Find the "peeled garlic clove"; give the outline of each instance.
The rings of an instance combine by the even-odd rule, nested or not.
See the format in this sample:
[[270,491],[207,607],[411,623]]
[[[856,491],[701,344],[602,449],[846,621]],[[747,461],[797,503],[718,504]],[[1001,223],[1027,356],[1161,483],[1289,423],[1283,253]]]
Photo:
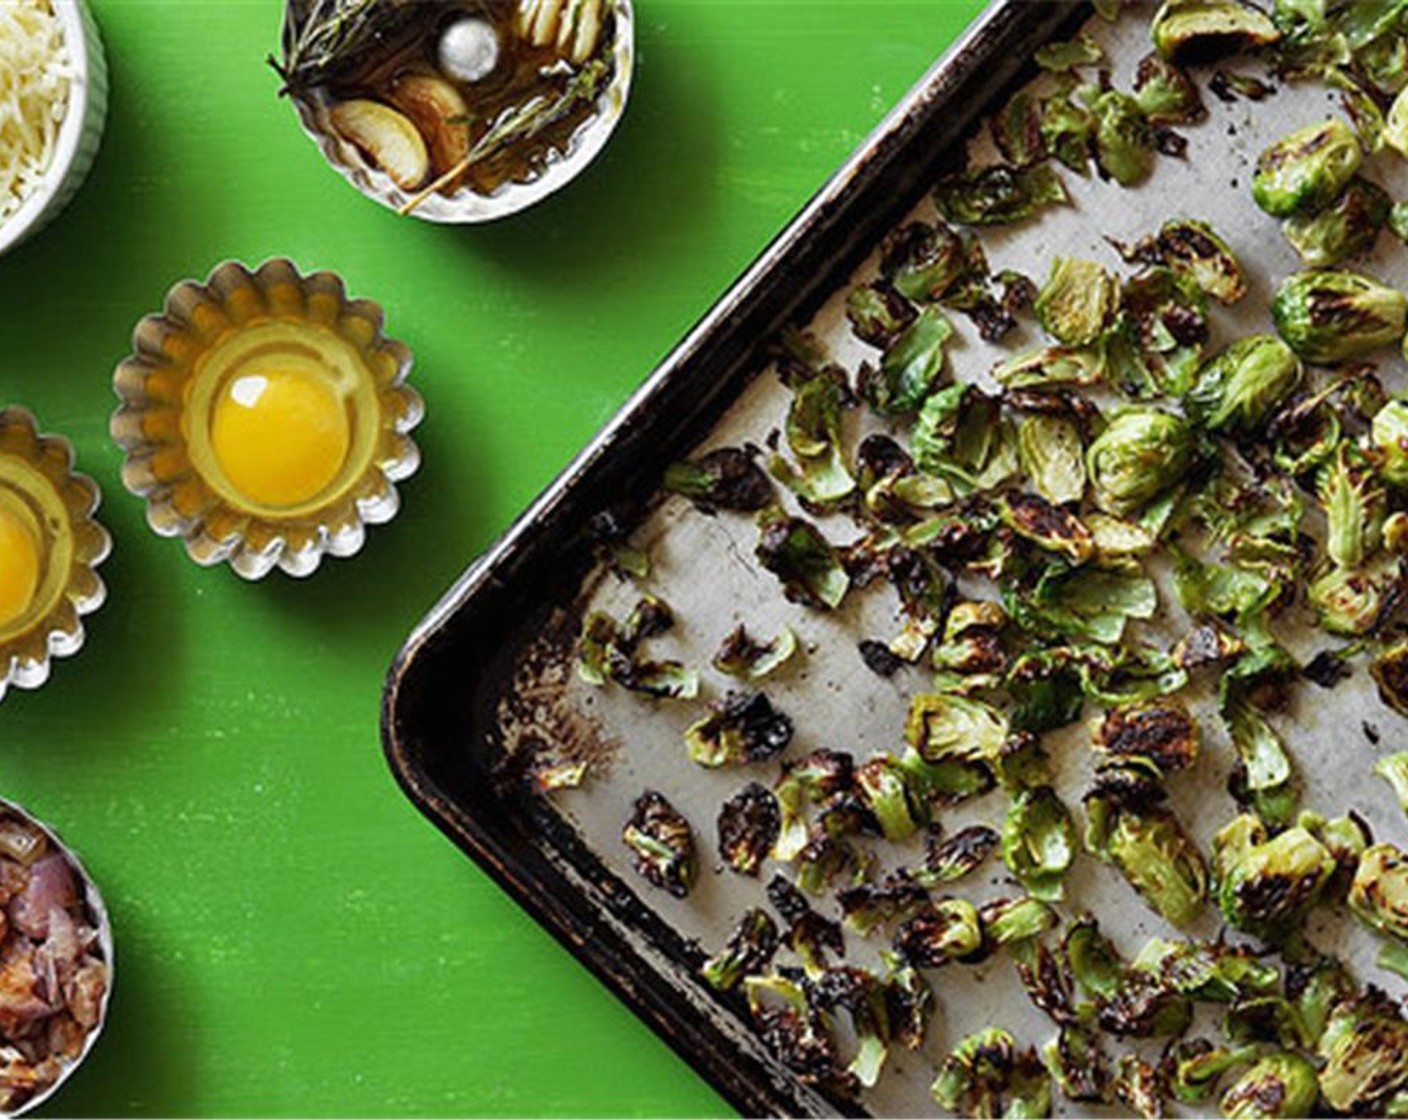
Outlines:
[[425,181],[430,169],[430,161],[425,142],[417,128],[407,116],[388,106],[367,99],[355,99],[336,103],[329,112],[330,121],[339,134],[359,149],[371,160],[388,174],[399,187],[406,190],[415,189]]
[[604,5],[602,0],[585,0],[578,12],[575,27],[575,35],[570,54],[571,61],[579,65],[585,63],[595,51],[601,33]]
[[469,109],[460,93],[450,83],[439,77],[428,75],[411,75],[399,79],[391,91],[391,98],[397,108],[411,120],[427,144],[432,165],[437,174],[444,174],[464,161],[469,151]]

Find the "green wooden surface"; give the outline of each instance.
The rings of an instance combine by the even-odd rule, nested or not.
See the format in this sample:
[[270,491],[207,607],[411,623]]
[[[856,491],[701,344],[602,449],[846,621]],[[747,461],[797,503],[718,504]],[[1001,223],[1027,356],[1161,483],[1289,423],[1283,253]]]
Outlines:
[[[273,0],[93,0],[111,62],[112,104],[104,144],[89,182],[57,225],[0,262],[0,401],[32,407],[45,429],[67,434],[106,495],[101,518],[115,535],[107,605],[89,620],[89,644],[37,693],[12,692],[0,705],[0,788],[55,825],[85,856],[113,910],[118,981],[106,1036],[49,1111],[53,1114],[719,1114],[727,1108],[709,1088],[413,810],[394,785],[380,753],[376,714],[384,669],[416,619],[568,460],[982,6],[977,0],[638,0],[638,70],[631,104],[617,137],[581,180],[534,210],[489,228],[440,228],[391,215],[346,187],[302,134],[262,58],[276,45],[281,6]],[[233,256],[253,263],[275,253],[343,273],[352,291],[383,302],[390,332],[416,351],[413,380],[427,399],[422,472],[402,487],[403,512],[350,561],[331,561],[308,582],[274,576],[250,586],[225,569],[202,570],[146,528],[140,503],[120,489],[119,454],[107,437],[111,373],[139,316],[158,306],[169,284]]]

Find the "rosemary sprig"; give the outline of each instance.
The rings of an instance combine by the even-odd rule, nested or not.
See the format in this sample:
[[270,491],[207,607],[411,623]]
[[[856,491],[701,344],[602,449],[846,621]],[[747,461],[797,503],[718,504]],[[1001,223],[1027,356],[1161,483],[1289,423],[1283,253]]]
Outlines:
[[387,50],[389,42],[412,27],[420,0],[294,0],[289,17],[294,29],[282,65],[271,56],[267,59],[285,82],[280,94],[297,93],[328,82],[355,64],[363,64]]
[[610,67],[605,60],[595,59],[574,73],[561,94],[554,98],[541,97],[533,99],[506,112],[472,147],[462,159],[398,208],[401,214],[410,213],[427,198],[452,182],[472,166],[493,157],[512,144],[531,139],[547,128],[568,116],[579,103],[596,99],[609,75]]

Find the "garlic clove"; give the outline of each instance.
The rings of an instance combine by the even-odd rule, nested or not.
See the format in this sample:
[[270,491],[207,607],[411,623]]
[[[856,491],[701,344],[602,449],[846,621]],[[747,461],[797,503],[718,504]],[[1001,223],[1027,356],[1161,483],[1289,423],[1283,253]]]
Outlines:
[[390,93],[396,107],[409,118],[426,142],[432,166],[436,174],[444,174],[464,161],[469,151],[469,129],[470,111],[464,99],[451,83],[432,75],[408,75],[398,80]]

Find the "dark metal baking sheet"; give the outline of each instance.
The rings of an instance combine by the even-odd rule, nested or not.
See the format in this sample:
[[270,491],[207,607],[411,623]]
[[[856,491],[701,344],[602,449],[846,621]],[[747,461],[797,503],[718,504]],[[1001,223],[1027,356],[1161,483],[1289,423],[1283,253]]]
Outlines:
[[[802,1085],[766,1052],[726,1000],[691,979],[702,950],[640,899],[641,884],[614,875],[551,804],[535,798],[501,798],[492,779],[500,748],[496,734],[504,702],[533,703],[512,678],[530,641],[549,649],[554,633],[568,646],[575,629],[573,605],[594,562],[590,522],[605,510],[627,527],[641,521],[665,465],[702,440],[763,366],[760,348],[787,322],[803,321],[835,290],[963,149],[963,140],[987,110],[1031,74],[1030,58],[1037,45],[1070,33],[1089,13],[1085,3],[999,0],[954,45],[653,374],[607,426],[488,552],[475,561],[412,635],[391,668],[383,702],[382,731],[388,762],[410,799],[740,1110],[747,1115],[825,1114],[856,1109]],[[554,710],[545,716],[551,736],[573,737],[575,713]],[[540,669],[549,675],[571,667],[566,657]]]

